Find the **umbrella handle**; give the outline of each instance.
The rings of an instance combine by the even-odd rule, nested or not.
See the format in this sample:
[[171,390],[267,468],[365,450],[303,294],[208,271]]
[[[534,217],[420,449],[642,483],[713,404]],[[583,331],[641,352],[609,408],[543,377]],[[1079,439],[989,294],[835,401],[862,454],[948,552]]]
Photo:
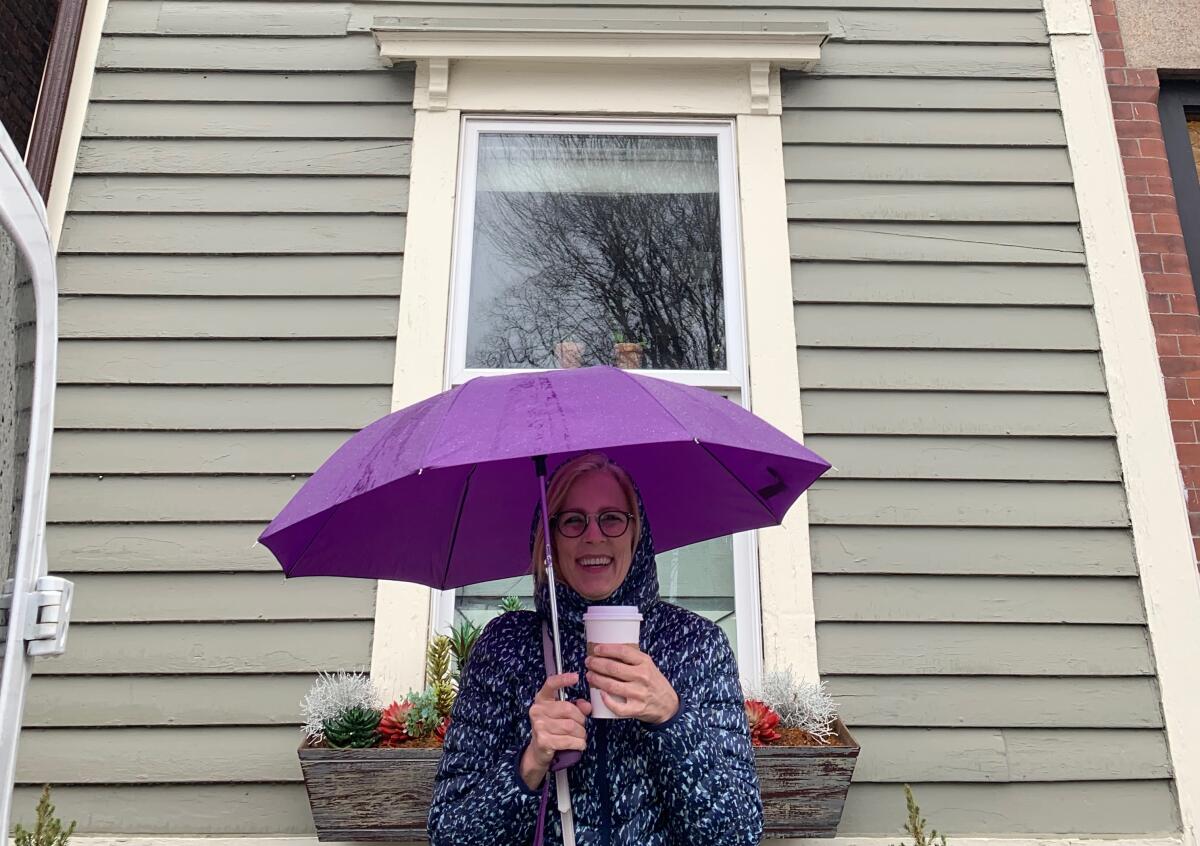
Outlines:
[[[548,511],[546,476],[546,455],[539,455],[534,457],[535,466],[539,481],[541,512],[543,524],[544,552],[544,562],[548,585],[551,613],[551,622],[555,667],[556,673],[561,674],[563,670],[556,592],[556,587]],[[565,689],[559,688],[558,697],[561,702],[568,699]]]

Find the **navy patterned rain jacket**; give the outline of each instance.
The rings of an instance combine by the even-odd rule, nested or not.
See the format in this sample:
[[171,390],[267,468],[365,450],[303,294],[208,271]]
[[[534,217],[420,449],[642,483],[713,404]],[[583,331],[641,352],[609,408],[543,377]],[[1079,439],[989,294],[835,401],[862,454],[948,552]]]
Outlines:
[[[723,630],[702,617],[660,599],[650,527],[639,500],[643,531],[628,575],[615,594],[598,604],[639,606],[643,617],[640,645],[672,685],[680,698],[680,709],[672,719],[655,728],[637,720],[587,720],[587,748],[580,762],[568,769],[577,846],[738,846],[759,843],[762,832],[762,806],[734,655]],[[508,612],[489,622],[475,645],[452,713],[427,826],[433,846],[525,846],[533,841],[541,793],[527,788],[519,773],[519,760],[532,735],[528,711],[545,678],[541,626],[549,617],[548,587],[543,583],[536,598],[536,611]],[[557,593],[564,672],[580,672],[580,684],[567,690],[571,699],[589,697],[583,662],[586,648],[582,617],[590,602],[558,580]],[[547,846],[563,843],[552,775],[545,836]]]

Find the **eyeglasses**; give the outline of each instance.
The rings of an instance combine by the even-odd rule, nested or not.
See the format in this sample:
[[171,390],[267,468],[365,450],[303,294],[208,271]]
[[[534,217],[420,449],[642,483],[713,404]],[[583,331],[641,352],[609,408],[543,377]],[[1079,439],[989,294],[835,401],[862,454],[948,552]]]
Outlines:
[[561,536],[569,538],[578,538],[584,534],[593,516],[603,535],[609,538],[621,537],[628,529],[634,515],[617,510],[606,510],[592,516],[580,511],[563,511],[552,516],[551,521]]

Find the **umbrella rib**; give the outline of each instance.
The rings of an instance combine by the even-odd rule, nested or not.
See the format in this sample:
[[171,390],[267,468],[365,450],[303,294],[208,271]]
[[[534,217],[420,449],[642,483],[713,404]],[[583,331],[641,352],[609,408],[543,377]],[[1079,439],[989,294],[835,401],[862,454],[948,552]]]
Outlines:
[[325,528],[336,512],[347,501],[343,500],[336,503],[328,509],[319,529],[311,535],[303,550],[292,563],[289,567],[284,568],[285,578],[291,577],[291,571],[295,569],[301,562],[306,555],[318,536]]
[[[463,394],[463,390],[468,382],[453,389],[455,391],[448,405],[437,424],[434,434],[440,433],[442,426],[452,410]],[[427,461],[428,453],[435,439],[431,437],[422,451],[417,470],[422,471],[427,467]]]
[[439,589],[443,590],[447,580],[460,527],[466,499],[471,481],[475,472],[478,467],[478,463],[472,465],[464,485],[457,512],[445,566]]
[[773,525],[778,525],[780,521],[758,493],[749,488],[746,484],[737,474],[732,472],[706,445],[697,438],[696,443],[731,477],[748,493],[760,504],[770,517]]
[[[779,521],[769,507],[757,493],[749,488],[741,478],[730,470],[705,444],[693,436],[694,442],[698,445],[731,477],[758,502],[771,518],[773,524],[778,525]],[[687,431],[687,427],[634,375],[628,374],[630,379],[666,413]]]

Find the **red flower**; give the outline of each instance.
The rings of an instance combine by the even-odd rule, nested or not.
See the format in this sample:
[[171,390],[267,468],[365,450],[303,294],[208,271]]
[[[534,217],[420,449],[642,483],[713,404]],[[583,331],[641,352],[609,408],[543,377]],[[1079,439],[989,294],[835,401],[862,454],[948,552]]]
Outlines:
[[779,716],[771,708],[761,701],[757,700],[746,700],[745,709],[750,730],[752,745],[760,746],[780,740],[781,736],[775,729],[779,722]]
[[410,738],[406,730],[406,718],[413,705],[408,702],[400,703],[394,701],[383,711],[378,729],[381,738],[380,745],[386,747],[398,747]]
[[447,715],[435,730],[435,735],[439,740],[444,742],[446,734],[450,725],[451,719],[449,715]]

